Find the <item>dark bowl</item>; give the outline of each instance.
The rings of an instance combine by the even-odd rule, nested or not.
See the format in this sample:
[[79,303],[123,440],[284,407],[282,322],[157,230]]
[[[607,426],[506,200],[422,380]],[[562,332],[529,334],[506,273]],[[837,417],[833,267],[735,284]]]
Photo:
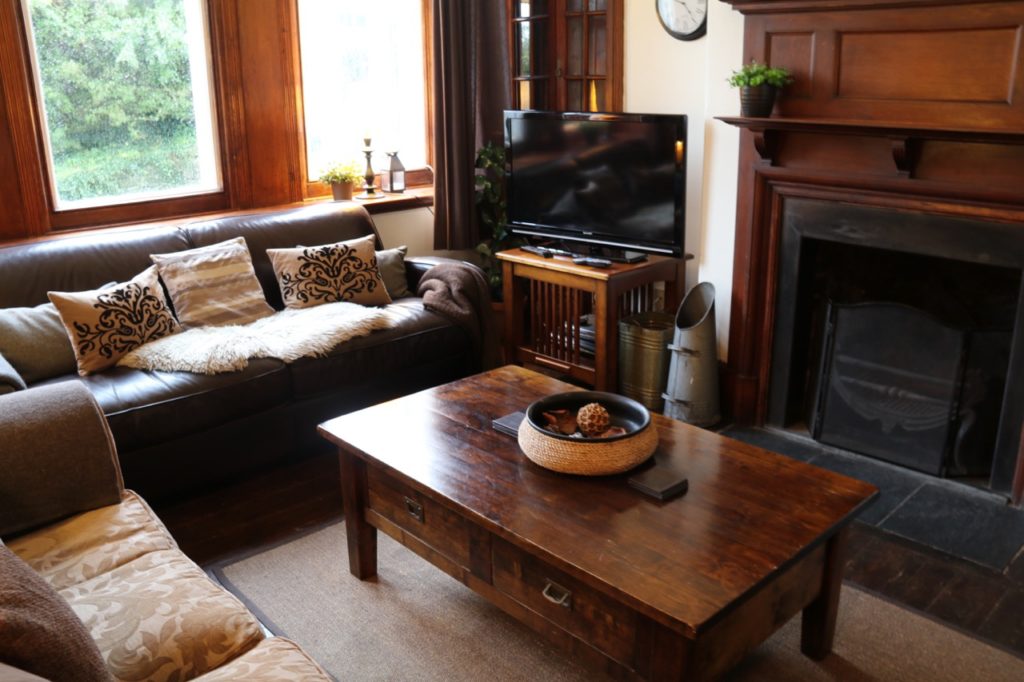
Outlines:
[[[595,391],[571,391],[545,397],[532,403],[526,410],[526,419],[532,427],[549,437],[576,442],[610,442],[628,438],[648,427],[651,420],[649,411],[639,402],[614,393]],[[557,433],[546,428],[543,413],[554,410],[565,409],[575,412],[585,405],[593,402],[599,403],[609,412],[610,426],[618,426],[625,429],[625,434],[609,437],[575,437]]]

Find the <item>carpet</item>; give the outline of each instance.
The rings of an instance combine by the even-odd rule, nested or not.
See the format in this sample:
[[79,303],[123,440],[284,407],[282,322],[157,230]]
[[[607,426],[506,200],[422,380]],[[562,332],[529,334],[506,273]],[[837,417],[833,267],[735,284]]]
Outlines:
[[[379,575],[374,581],[359,581],[348,573],[344,524],[336,523],[252,556],[213,568],[222,584],[244,600],[275,633],[294,639],[339,680],[537,680],[594,681],[605,677],[579,667],[524,626],[385,535],[379,534]],[[800,618],[793,619],[738,666],[726,679],[737,681],[898,681],[961,682],[968,679],[992,682],[1024,680],[1024,660],[847,585],[843,589],[834,652],[819,664],[799,654]]]

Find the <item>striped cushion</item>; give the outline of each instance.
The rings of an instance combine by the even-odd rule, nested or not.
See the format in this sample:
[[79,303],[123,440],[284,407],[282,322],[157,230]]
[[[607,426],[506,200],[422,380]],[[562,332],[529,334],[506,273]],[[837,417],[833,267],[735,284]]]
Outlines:
[[246,324],[274,313],[265,299],[263,291],[256,277],[249,251],[243,237],[183,252],[151,255],[170,296],[178,318],[182,325],[190,327]]

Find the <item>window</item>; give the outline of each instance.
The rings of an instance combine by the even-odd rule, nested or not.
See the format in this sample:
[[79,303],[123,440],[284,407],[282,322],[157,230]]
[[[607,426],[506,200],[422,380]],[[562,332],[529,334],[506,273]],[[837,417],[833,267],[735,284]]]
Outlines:
[[566,111],[619,111],[622,107],[623,0],[509,0],[511,9],[512,35],[515,57],[513,61],[514,103],[520,109],[550,109]]
[[42,110],[51,186],[57,211],[216,191],[222,188],[212,103],[209,50],[205,3],[200,0],[125,0],[94,2],[67,0],[25,0],[38,99]]
[[298,7],[303,100],[308,177],[315,180],[328,165],[353,161],[362,166],[366,161],[362,153],[364,136],[372,138],[374,170],[380,172],[386,165],[385,152],[397,151],[404,165],[409,168],[423,167],[427,164],[426,104],[422,0],[299,0]]

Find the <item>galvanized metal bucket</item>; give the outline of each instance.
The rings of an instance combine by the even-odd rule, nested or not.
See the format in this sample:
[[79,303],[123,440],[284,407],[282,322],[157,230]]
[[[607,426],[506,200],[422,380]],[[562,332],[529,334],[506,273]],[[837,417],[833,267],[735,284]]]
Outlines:
[[620,393],[639,402],[650,410],[660,411],[663,403],[662,394],[666,386],[669,358],[668,344],[672,339],[674,318],[670,313],[658,312],[647,312],[633,315],[619,321],[619,373],[618,385]]
[[720,420],[717,348],[715,321],[715,289],[711,283],[705,282],[695,286],[689,291],[679,307],[676,316],[673,342],[667,346],[671,356],[666,390],[662,397],[665,401],[664,415],[698,426],[709,426]]

